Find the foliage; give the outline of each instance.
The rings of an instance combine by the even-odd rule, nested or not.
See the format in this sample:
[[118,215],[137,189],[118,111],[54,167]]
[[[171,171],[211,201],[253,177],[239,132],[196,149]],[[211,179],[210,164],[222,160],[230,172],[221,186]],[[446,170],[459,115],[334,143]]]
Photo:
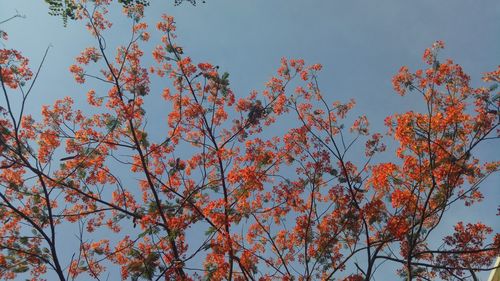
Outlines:
[[[71,0],[44,0],[49,6],[49,15],[56,16],[60,16],[63,20],[64,25],[67,26],[68,19],[75,20],[76,18],[75,13],[78,9],[77,1]],[[125,8],[129,8],[135,6],[149,6],[149,0],[116,0]],[[196,0],[174,0],[174,5],[179,5],[186,1],[192,4],[192,5],[196,5]],[[95,0],[91,2],[95,2],[98,3],[103,1],[95,1]],[[111,2],[110,0],[106,2]],[[206,1],[201,1],[204,3]]]
[[45,1],[49,6],[49,15],[56,16],[61,16],[65,26],[67,23],[68,19],[75,19],[75,13],[74,13],[77,7],[75,3],[73,1],[67,0],[45,0]]
[[[424,69],[412,71],[403,66],[393,79],[394,90],[401,95],[419,95],[424,109],[391,115],[385,121],[388,128],[387,137],[397,145],[393,161],[375,163],[377,155],[386,150],[381,133],[371,133],[367,116],[350,117],[355,101],[328,101],[322,94],[318,80],[319,64],[306,65],[302,59],[283,59],[276,75],[270,79],[262,93],[255,91],[245,98],[236,95],[230,88],[229,74],[206,62],[195,64],[176,41],[176,26],[173,17],[164,15],[156,27],[162,36],[152,54],[156,64],[145,66],[142,45],[152,37],[143,19],[144,5],[128,5],[133,1],[123,1],[125,14],[133,23],[131,39],[111,54],[103,39],[113,24],[106,18],[109,1],[82,1],[66,10],[70,2],[48,1],[54,7],[54,13],[85,22],[96,43],[82,51],[70,69],[77,83],[88,85],[93,81],[103,84],[97,89],[88,88],[87,101],[94,111],[91,115],[75,107],[71,96],[58,100],[51,106],[43,106],[40,120],[25,112],[25,106],[41,69],[31,70],[28,59],[17,50],[0,48],[0,74],[3,98],[0,120],[0,279],[8,280],[30,275],[33,280],[40,280],[52,270],[60,280],[105,278],[111,267],[120,267],[121,279],[170,280],[369,280],[388,264],[397,265],[397,275],[407,280],[460,279],[476,278],[477,272],[490,269],[493,257],[500,253],[500,236],[492,227],[479,222],[457,224],[448,236],[442,237],[435,231],[446,212],[462,204],[469,206],[482,200],[481,183],[500,168],[500,160],[488,161],[477,158],[477,151],[485,141],[498,141],[500,96],[496,86],[500,81],[500,68],[485,74],[482,80],[492,86],[474,88],[462,68],[451,60],[438,61],[438,53],[445,45],[439,41],[423,53]],[[161,94],[169,111],[163,132],[148,131],[146,99],[158,94],[152,91],[151,75],[158,76],[164,88]],[[67,229],[77,229],[78,251],[73,253],[60,246],[61,240],[73,239]],[[276,126],[285,119],[290,127]],[[91,74],[91,69],[100,68],[99,75]]]

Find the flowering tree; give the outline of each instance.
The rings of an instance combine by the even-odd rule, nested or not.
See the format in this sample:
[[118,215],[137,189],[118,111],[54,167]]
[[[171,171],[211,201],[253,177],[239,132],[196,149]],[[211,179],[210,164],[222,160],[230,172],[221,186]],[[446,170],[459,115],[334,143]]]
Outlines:
[[[72,0],[43,0],[48,4],[49,10],[49,14],[53,16],[60,16],[63,20],[63,21],[66,26],[68,19],[76,20],[76,12],[79,8],[79,2]],[[135,5],[146,6],[150,4],[148,0],[118,0],[117,2],[121,4],[126,8],[129,8]],[[189,1],[192,5],[196,5],[196,0],[174,0],[174,5],[179,5],[185,1]],[[206,1],[202,1],[203,3]]]
[[[84,49],[70,68],[77,83],[86,84],[92,79],[102,84],[100,90],[88,89],[87,97],[94,114],[74,108],[72,98],[68,97],[42,108],[42,118],[38,121],[24,110],[41,68],[30,69],[29,61],[18,50],[0,49],[0,83],[3,97],[0,122],[0,278],[8,280],[30,275],[33,281],[56,275],[60,280],[105,279],[114,268],[120,268],[121,279],[173,280],[371,280],[377,270],[387,270],[385,265],[394,264],[400,278],[407,280],[477,280],[477,272],[491,270],[493,258],[500,253],[500,235],[494,233],[492,227],[478,222],[470,224],[458,223],[450,235],[440,238],[435,230],[447,211],[461,204],[470,205],[482,200],[480,182],[500,168],[500,161],[484,162],[474,156],[484,141],[496,141],[499,136],[499,93],[495,87],[500,81],[500,67],[482,77],[491,87],[473,88],[467,75],[452,60],[438,61],[437,53],[445,44],[437,42],[423,54],[425,68],[412,72],[405,66],[393,78],[394,90],[401,95],[419,95],[425,110],[408,112],[387,117],[388,136],[397,147],[393,161],[384,163],[375,162],[377,154],[386,150],[381,133],[370,133],[367,116],[360,116],[352,121],[348,116],[356,101],[329,101],[322,96],[317,77],[321,64],[306,65],[301,59],[283,59],[275,77],[271,78],[262,94],[254,91],[246,98],[237,98],[229,86],[229,75],[210,63],[194,63],[176,42],[176,27],[173,17],[164,15],[156,27],[163,35],[153,53],[156,65],[144,66],[141,43],[150,39],[147,24],[143,22],[144,5],[130,3],[123,12],[133,23],[129,41],[112,52],[103,39],[113,24],[105,17],[111,1],[81,1],[75,7],[75,18],[85,23],[96,45]],[[152,74],[166,85],[161,94],[169,111],[160,139],[155,140],[148,131],[145,98],[159,93],[150,93]],[[77,253],[67,252],[59,243],[73,238],[79,245]],[[273,129],[282,118],[297,120],[281,132]],[[351,159],[357,147],[365,153],[361,159]],[[75,239],[67,234],[68,228],[78,234]],[[100,69],[98,76],[88,69]]]

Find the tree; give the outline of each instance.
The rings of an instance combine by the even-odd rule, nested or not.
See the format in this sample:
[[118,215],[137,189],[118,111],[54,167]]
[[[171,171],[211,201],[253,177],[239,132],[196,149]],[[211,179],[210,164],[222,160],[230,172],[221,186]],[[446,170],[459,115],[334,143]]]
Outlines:
[[[79,8],[77,1],[71,0],[44,0],[49,6],[49,14],[53,16],[60,16],[63,20],[65,26],[67,23],[68,19],[75,20],[76,18],[76,13]],[[125,8],[130,8],[134,6],[148,6],[150,2],[147,0],[118,0],[117,2],[121,4]],[[174,0],[174,5],[179,5],[186,1],[187,1],[193,5],[196,5],[196,0]],[[98,3],[100,1],[93,1]],[[206,1],[202,1],[203,4]]]
[[[209,280],[369,280],[388,263],[396,264],[399,277],[406,280],[477,280],[477,272],[491,269],[494,257],[500,253],[500,235],[483,223],[457,223],[451,235],[436,238],[435,233],[445,213],[460,204],[470,205],[482,201],[481,182],[500,168],[500,161],[484,162],[474,155],[485,141],[496,141],[499,137],[499,98],[500,68],[484,75],[483,80],[493,86],[473,88],[461,67],[450,60],[438,61],[438,52],[445,44],[437,42],[423,54],[425,68],[412,72],[403,66],[393,79],[394,90],[401,95],[420,95],[426,111],[395,114],[387,118],[388,136],[398,145],[393,162],[375,163],[377,154],[385,150],[382,133],[370,133],[368,117],[360,116],[352,122],[348,115],[355,104],[354,99],[344,103],[326,100],[321,93],[317,73],[322,70],[319,64],[307,65],[301,59],[282,59],[280,68],[261,94],[253,92],[247,97],[238,99],[229,86],[229,74],[206,62],[195,64],[178,44],[174,19],[165,14],[156,27],[163,35],[153,53],[157,65],[143,66],[142,42],[150,39],[142,5],[125,6],[124,13],[133,23],[130,40],[112,55],[103,40],[111,24],[106,18],[109,1],[82,1],[75,9],[75,19],[85,22],[97,46],[85,48],[70,68],[77,83],[86,84],[92,79],[105,85],[107,91],[88,90],[87,99],[95,111],[92,115],[74,107],[72,98],[68,97],[42,108],[42,118],[38,121],[24,110],[42,67],[31,69],[27,58],[19,51],[5,48],[0,50],[0,74],[3,97],[0,121],[0,278],[7,280],[29,275],[37,281],[53,271],[60,280],[105,279],[109,270],[120,268],[121,279],[170,280],[204,279]],[[162,96],[170,107],[167,124],[160,140],[155,141],[147,126],[147,110],[143,103],[150,93],[152,75],[157,75],[165,85]],[[264,134],[282,118],[297,119],[294,127],[267,139]],[[77,228],[79,252],[69,253],[60,247],[61,239],[72,239],[67,230]],[[350,159],[357,145],[366,155],[361,159]],[[100,69],[100,75],[91,74],[90,67]]]

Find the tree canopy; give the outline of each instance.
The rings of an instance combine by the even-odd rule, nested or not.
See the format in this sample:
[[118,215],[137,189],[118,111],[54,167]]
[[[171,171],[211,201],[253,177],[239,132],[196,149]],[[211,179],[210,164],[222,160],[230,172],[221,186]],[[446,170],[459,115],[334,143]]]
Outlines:
[[[8,48],[7,31],[0,33],[4,44],[0,50],[0,79],[2,98],[0,113],[0,279],[63,280],[247,280],[372,280],[376,271],[388,270],[402,280],[478,280],[477,273],[492,270],[494,258],[500,254],[498,226],[483,224],[478,217],[475,223],[458,222],[448,235],[435,237],[445,214],[462,205],[481,204],[483,180],[500,170],[500,159],[484,160],[475,153],[487,142],[498,142],[500,135],[500,65],[474,81],[454,60],[439,57],[445,42],[437,41],[423,52],[421,68],[401,67],[391,80],[397,96],[418,95],[422,110],[386,114],[386,132],[372,132],[367,115],[354,116],[355,100],[337,101],[323,94],[319,78],[322,64],[310,64],[299,58],[283,58],[275,74],[265,85],[265,91],[253,91],[247,96],[232,91],[230,75],[215,63],[193,61],[179,42],[175,19],[165,13],[153,28],[144,21],[147,0],[122,1],[123,15],[132,22],[130,33],[115,50],[105,42],[113,27],[108,14],[112,0],[48,1],[52,13],[85,25],[95,44],[84,48],[69,68],[76,82],[86,87],[90,111],[76,107],[71,95],[42,107],[40,119],[25,111],[44,68],[31,65],[21,50]],[[161,139],[148,126],[149,111],[144,102],[153,95],[162,96],[167,110]],[[79,251],[69,253],[59,243],[70,239],[79,245]],[[150,40],[157,44],[151,55],[143,52],[143,45]],[[390,161],[379,161],[381,153],[391,154]],[[153,92],[152,83],[159,83],[163,92]],[[154,57],[154,64],[145,63],[145,55]],[[151,34],[152,28],[161,34],[158,39]]]

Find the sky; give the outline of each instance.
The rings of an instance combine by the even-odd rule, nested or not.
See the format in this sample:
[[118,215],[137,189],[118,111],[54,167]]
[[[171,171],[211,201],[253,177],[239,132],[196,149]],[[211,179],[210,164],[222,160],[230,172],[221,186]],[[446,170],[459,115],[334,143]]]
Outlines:
[[[447,45],[440,58],[453,58],[472,77],[473,85],[482,85],[480,78],[484,72],[494,70],[500,63],[500,1],[486,0],[481,1],[461,0],[436,1],[432,0],[411,1],[407,0],[349,1],[319,0],[314,1],[294,0],[209,0],[194,7],[188,3],[178,6],[167,0],[153,0],[152,6],[145,9],[149,23],[155,23],[163,12],[176,17],[178,42],[195,62],[208,61],[220,66],[222,70],[230,73],[231,87],[238,97],[246,96],[251,90],[262,90],[266,81],[275,73],[282,57],[306,59],[306,63],[321,63],[324,67],[319,76],[320,87],[328,101],[356,98],[357,104],[354,114],[367,114],[373,129],[384,132],[383,120],[387,115],[417,108],[419,99],[410,95],[402,98],[392,91],[391,78],[403,64],[413,69],[424,66],[421,59],[424,50],[437,40],[443,40]],[[39,63],[46,47],[51,46],[43,71],[29,104],[28,111],[36,115],[42,105],[68,95],[75,98],[77,106],[85,107],[85,88],[75,84],[68,69],[77,54],[87,46],[94,45],[94,41],[79,23],[70,22],[65,28],[60,18],[48,16],[46,4],[41,0],[0,0],[0,21],[18,12],[27,17],[8,22],[1,27],[9,33],[8,47],[21,50],[35,66]],[[450,228],[457,220],[479,218],[500,232],[500,224],[494,214],[500,200],[500,177],[496,175],[485,182],[485,203],[471,208],[458,208],[444,221],[443,230]],[[111,46],[128,40],[129,21],[117,20],[107,40]],[[167,110],[164,105],[153,100],[145,100],[151,119],[163,120]],[[492,142],[484,146],[479,154],[487,158],[500,158],[499,145]],[[153,88],[151,95],[160,95],[161,87]],[[148,44],[145,49],[152,50],[153,44]],[[154,33],[151,41],[158,40]],[[160,128],[160,123],[151,125]]]

